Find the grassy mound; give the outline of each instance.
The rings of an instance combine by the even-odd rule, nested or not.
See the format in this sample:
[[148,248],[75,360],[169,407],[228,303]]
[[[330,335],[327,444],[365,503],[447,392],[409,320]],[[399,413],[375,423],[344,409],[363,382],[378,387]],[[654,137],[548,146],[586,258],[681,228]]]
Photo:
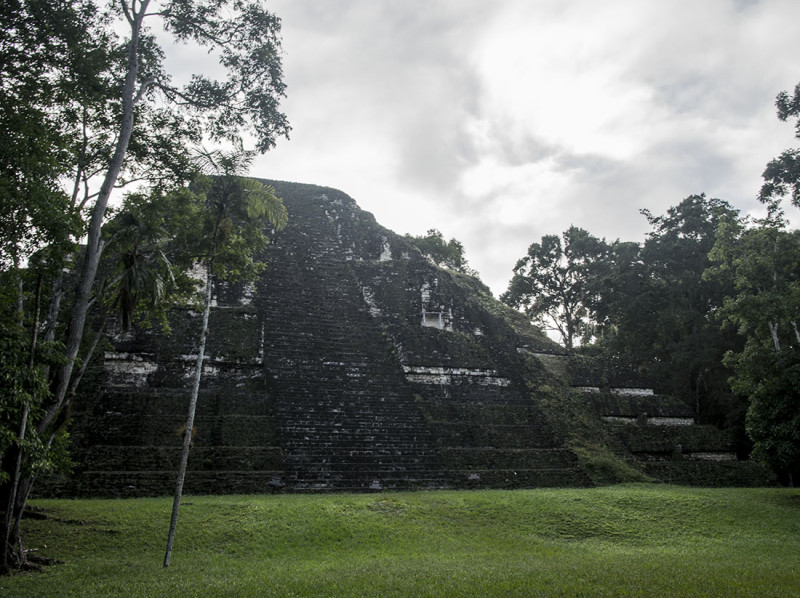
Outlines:
[[34,500],[49,517],[24,521],[27,545],[42,556],[60,558],[65,564],[0,579],[0,596],[645,596],[793,596],[800,584],[800,491],[783,489],[704,489],[649,485],[625,485],[592,489],[311,495],[186,497],[170,569],[161,568],[171,501],[167,499],[93,500]]

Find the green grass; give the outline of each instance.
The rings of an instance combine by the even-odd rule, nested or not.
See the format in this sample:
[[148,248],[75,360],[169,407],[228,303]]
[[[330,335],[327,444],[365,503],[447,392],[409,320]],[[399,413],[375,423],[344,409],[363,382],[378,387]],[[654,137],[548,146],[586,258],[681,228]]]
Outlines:
[[50,519],[25,521],[26,544],[41,554],[66,561],[41,573],[26,573],[0,579],[0,596],[18,596],[551,596],[797,596],[800,588],[800,491],[784,489],[698,489],[650,485],[627,485],[590,489],[544,489],[540,490],[313,495],[188,497],[183,507],[170,569],[161,568],[171,499],[103,500],[37,500],[32,504],[45,510]]

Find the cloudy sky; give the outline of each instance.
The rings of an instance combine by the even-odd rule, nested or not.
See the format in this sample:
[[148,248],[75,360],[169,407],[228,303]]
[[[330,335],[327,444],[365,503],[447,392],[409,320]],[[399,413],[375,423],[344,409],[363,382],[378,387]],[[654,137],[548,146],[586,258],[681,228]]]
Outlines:
[[575,225],[608,239],[642,240],[648,227],[639,210],[644,207],[658,214],[694,192],[726,199],[746,213],[757,208],[756,196],[765,164],[786,148],[796,146],[791,125],[776,120],[774,105],[775,94],[800,82],[800,1],[790,0],[270,0],[268,7],[283,19],[284,66],[289,95],[283,105],[293,127],[291,139],[257,160],[252,175],[331,186],[348,193],[383,225],[399,233],[421,234],[434,227],[464,243],[468,260],[497,295],[505,290],[516,261],[533,241]]

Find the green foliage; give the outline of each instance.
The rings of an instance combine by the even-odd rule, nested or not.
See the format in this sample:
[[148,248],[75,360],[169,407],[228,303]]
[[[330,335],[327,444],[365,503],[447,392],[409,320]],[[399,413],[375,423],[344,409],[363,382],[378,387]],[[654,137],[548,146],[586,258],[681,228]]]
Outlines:
[[[783,197],[789,195],[791,203],[800,208],[800,149],[790,149],[785,151],[777,158],[769,162],[763,174],[764,182],[759,194],[759,200],[764,203],[778,204]],[[784,91],[778,94],[776,101],[778,117],[781,121],[786,121],[792,117],[798,119],[795,125],[795,132],[796,138],[800,139],[800,83],[795,88],[793,96]]]
[[214,176],[202,175],[196,179],[192,187],[202,202],[200,227],[196,221],[188,233],[195,232],[194,241],[188,241],[194,252],[196,258],[213,264],[213,274],[225,280],[232,281],[244,280],[252,281],[266,266],[256,258],[270,242],[266,227],[270,225],[276,230],[282,229],[288,221],[288,213],[282,201],[276,196],[273,188],[257,180],[241,176],[253,160],[253,153],[245,151],[240,147],[228,152],[218,151],[202,153],[199,157],[201,168]]
[[171,86],[166,78],[159,80],[157,84],[171,102],[203,117],[204,127],[212,139],[239,142],[242,130],[246,130],[256,138],[258,151],[264,152],[274,147],[278,137],[287,136],[290,129],[285,115],[278,110],[279,99],[285,95],[281,60],[280,19],[263,8],[262,3],[256,0],[219,0],[212,2],[201,0],[173,0],[166,4],[162,13],[165,27],[179,41],[196,43],[207,48],[209,53],[218,53],[218,61],[226,70],[226,79],[217,81],[210,79],[203,74],[195,74],[182,90]]
[[733,389],[748,400],[747,431],[754,443],[753,456],[769,465],[787,481],[800,474],[800,407],[796,398],[800,392],[800,338],[797,319],[800,308],[800,231],[787,231],[780,214],[773,206],[770,216],[748,228],[741,222],[729,222],[720,227],[718,239],[711,256],[715,263],[708,271],[707,278],[724,278],[730,280],[735,291],[727,297],[719,314],[724,324],[734,328],[745,340],[745,346],[739,351],[729,351],[724,360],[734,373],[732,379]]
[[429,229],[425,235],[418,236],[404,235],[421,253],[437,266],[473,276],[477,274],[468,264],[464,254],[464,247],[455,237],[446,242],[441,232],[436,229]]
[[[63,367],[52,368],[51,395],[33,426],[41,437],[53,441],[82,372],[77,355],[90,355],[98,344],[83,342],[87,322],[98,322],[102,332],[109,301],[121,307],[123,326],[128,327],[146,304],[152,308],[178,281],[170,275],[157,215],[142,201],[129,201],[128,209],[102,237],[109,198],[115,188],[139,181],[152,199],[189,180],[192,169],[191,148],[205,138],[238,142],[246,131],[252,134],[259,152],[273,147],[278,137],[288,135],[289,125],[277,106],[284,93],[279,34],[281,21],[253,0],[181,0],[102,3],[90,0],[9,0],[0,10],[0,270],[16,269],[39,249],[53,288],[48,320],[40,326],[47,337],[61,332],[61,272],[77,238],[87,237],[78,259],[73,296],[68,297]],[[184,87],[174,86],[165,67],[165,54],[148,26],[155,21],[180,41],[193,41],[218,58],[225,76],[217,82],[198,74]],[[233,230],[234,212],[216,221],[213,240],[231,224],[231,233],[220,244],[219,272],[230,278],[251,276],[258,267],[247,255],[260,248],[259,237]],[[279,204],[273,193],[239,184],[245,199],[243,210],[253,216]],[[9,548],[19,545],[14,538],[4,543],[0,569],[5,570]],[[114,248],[98,278],[102,255],[109,239]],[[22,300],[22,313],[39,312],[38,294],[35,304]],[[14,518],[21,514],[24,500],[15,506]],[[13,460],[5,459],[3,472]],[[188,221],[186,214],[173,219]]]
[[500,297],[504,303],[522,310],[533,321],[558,332],[565,347],[570,350],[579,339],[588,342],[594,334],[589,309],[591,299],[590,282],[598,266],[607,255],[608,247],[604,240],[597,239],[584,230],[573,226],[563,233],[561,238],[555,235],[543,236],[540,243],[531,244],[525,257],[519,260],[514,268],[514,275],[506,292]]
[[[33,360],[31,356],[31,339],[26,329],[4,318],[0,323],[0,405],[0,458],[9,454],[12,447],[21,447],[28,455],[25,465],[27,474],[33,471],[52,471],[55,463],[62,461],[53,457],[56,453],[49,448],[45,439],[36,433],[34,424],[41,415],[42,405],[49,396],[49,388],[45,367],[63,364],[60,352],[64,348],[56,343],[39,343],[34,349]],[[19,430],[27,406],[27,432],[24,439],[20,439]],[[10,472],[3,469],[0,473],[0,485],[8,481]]]
[[733,382],[734,390],[749,399],[746,422],[748,435],[754,441],[752,457],[768,465],[786,482],[791,483],[800,477],[800,409],[797,398],[800,393],[800,347],[784,348],[779,354],[763,344],[749,342],[741,353],[729,355],[727,360],[736,373]]
[[603,445],[584,443],[572,446],[571,450],[577,457],[581,468],[586,472],[593,484],[602,485],[619,483],[653,481],[640,471],[624,461],[616,454]]
[[782,489],[691,489],[648,484],[587,489],[545,489],[541,490],[261,496],[189,497],[184,505],[185,534],[175,548],[178,561],[165,572],[153,547],[160,545],[168,499],[34,501],[46,519],[25,519],[28,543],[40,556],[61,558],[65,564],[0,580],[0,593],[12,596],[170,596],[182,594],[209,596],[643,596],[788,596],[800,585],[796,563],[800,555],[797,491]]
[[42,246],[68,246],[71,236],[79,232],[80,220],[68,194],[61,189],[61,178],[70,172],[75,136],[74,123],[65,112],[74,99],[70,96],[80,72],[84,53],[91,53],[90,46],[103,40],[93,39],[98,17],[91,3],[83,1],[65,1],[9,0],[0,9],[0,168],[0,270],[21,263]]
[[143,327],[158,323],[164,331],[169,331],[167,312],[176,302],[184,304],[196,299],[196,281],[187,274],[192,262],[188,258],[185,245],[176,251],[176,238],[180,244],[186,242],[187,227],[194,227],[202,218],[202,202],[185,187],[166,194],[154,189],[150,194],[130,193],[117,214],[104,228],[104,236],[108,239],[105,251],[105,266],[100,275],[106,282],[101,286],[107,307],[119,309],[121,329],[128,331],[135,320]]
[[612,249],[611,264],[595,289],[595,312],[601,331],[602,347],[625,356],[635,369],[648,375],[662,392],[677,396],[694,407],[697,418],[721,425],[738,427],[742,422],[726,421],[728,415],[739,411],[727,383],[730,372],[722,365],[722,357],[727,351],[741,348],[741,342],[731,330],[721,330],[713,316],[721,308],[724,298],[733,292],[730,279],[703,277],[710,264],[708,256],[716,240],[716,230],[721,224],[738,221],[738,213],[725,201],[700,195],[691,195],[659,217],[643,211],[652,228],[643,245],[617,244]]

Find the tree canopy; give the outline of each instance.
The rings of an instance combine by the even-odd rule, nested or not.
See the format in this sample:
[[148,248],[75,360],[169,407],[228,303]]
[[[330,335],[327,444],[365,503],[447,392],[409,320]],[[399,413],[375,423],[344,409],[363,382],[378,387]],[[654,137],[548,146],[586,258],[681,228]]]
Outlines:
[[[98,313],[96,333],[85,343],[92,311],[103,312],[112,296],[127,323],[146,293],[162,293],[165,271],[157,217],[145,211],[145,201],[115,224],[117,236],[103,229],[108,217],[109,199],[116,189],[137,183],[143,196],[157,196],[195,179],[193,153],[202,140],[239,144],[249,134],[259,152],[267,151],[291,130],[279,104],[285,93],[281,60],[280,19],[263,8],[259,0],[113,0],[101,3],[91,0],[11,0],[0,7],[0,274],[6,282],[14,281],[13,322],[18,334],[30,340],[34,357],[40,327],[46,343],[63,342],[60,364],[48,364],[49,390],[46,396],[34,395],[14,412],[21,425],[10,425],[2,432],[9,439],[2,457],[6,479],[20,479],[20,483],[0,484],[0,506],[8,515],[0,568],[24,558],[13,535],[13,520],[19,521],[33,480],[31,441],[52,447],[73,391],[100,339],[107,315]],[[220,63],[218,80],[197,72],[184,84],[176,84],[166,67],[165,54],[154,33],[155,28],[163,28],[175,41],[194,44]],[[120,264],[104,271],[104,251],[114,245],[112,262]],[[230,260],[232,271],[246,271],[252,264]],[[233,235],[230,241],[242,245],[252,240]],[[253,200],[247,209],[255,213],[264,206]],[[252,188],[247,197],[260,196]]]
[[462,243],[455,238],[445,241],[443,234],[437,229],[429,229],[425,235],[416,236],[404,235],[420,252],[424,256],[437,266],[470,275],[476,275],[475,271],[468,265]]
[[[763,203],[778,202],[788,195],[791,203],[795,206],[800,208],[800,149],[795,148],[786,150],[778,157],[769,162],[763,174],[764,181],[759,194],[759,198]],[[800,140],[800,84],[797,84],[791,97],[785,90],[779,93],[776,100],[778,118],[783,122],[793,118],[797,119],[795,126],[795,136]]]
[[586,343],[594,334],[590,311],[592,282],[596,277],[600,263],[607,257],[609,249],[607,244],[584,230],[573,226],[563,233],[561,237],[554,235],[543,236],[540,243],[531,243],[526,255],[517,262],[508,290],[501,296],[501,300],[510,306],[522,309],[531,319],[549,329],[557,331],[565,347],[571,349],[580,338]]
[[772,212],[768,218],[750,224],[742,221],[731,221],[720,227],[717,241],[710,255],[714,265],[707,272],[707,278],[724,278],[732,281],[733,291],[725,299],[719,314],[722,323],[734,329],[746,341],[741,349],[727,352],[724,359],[733,372],[731,380],[734,391],[748,399],[747,431],[754,443],[753,455],[770,465],[790,483],[800,472],[800,407],[797,403],[800,386],[800,328],[797,323],[800,312],[800,230],[789,231],[780,213]]

